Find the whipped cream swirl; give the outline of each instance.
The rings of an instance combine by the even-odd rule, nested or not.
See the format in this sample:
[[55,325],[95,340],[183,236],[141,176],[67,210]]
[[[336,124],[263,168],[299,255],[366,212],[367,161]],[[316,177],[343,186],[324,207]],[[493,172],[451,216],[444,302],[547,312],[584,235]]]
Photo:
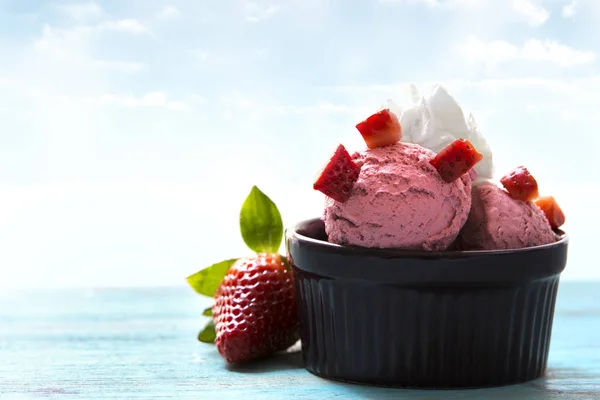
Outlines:
[[473,115],[469,114],[466,119],[462,109],[454,98],[440,85],[435,85],[429,97],[421,97],[415,86],[409,86],[411,105],[404,109],[392,101],[388,101],[387,107],[399,117],[402,128],[402,141],[418,144],[437,153],[455,140],[461,138],[469,140],[483,156],[482,160],[474,166],[474,170],[478,174],[474,184],[481,183],[492,179],[494,171],[493,157],[490,147],[478,128]]

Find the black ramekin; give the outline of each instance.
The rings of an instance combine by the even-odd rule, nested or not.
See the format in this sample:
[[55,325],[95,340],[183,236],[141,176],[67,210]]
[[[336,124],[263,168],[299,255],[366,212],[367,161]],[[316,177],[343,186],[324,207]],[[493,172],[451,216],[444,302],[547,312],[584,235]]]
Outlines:
[[546,369],[555,304],[560,274],[564,270],[567,259],[568,237],[562,231],[560,240],[552,244],[515,250],[434,252],[374,249],[336,245],[328,242],[321,218],[301,222],[286,232],[287,255],[294,270],[300,319],[303,360],[308,371],[324,378],[372,385],[429,388],[490,387],[524,382],[542,376]]

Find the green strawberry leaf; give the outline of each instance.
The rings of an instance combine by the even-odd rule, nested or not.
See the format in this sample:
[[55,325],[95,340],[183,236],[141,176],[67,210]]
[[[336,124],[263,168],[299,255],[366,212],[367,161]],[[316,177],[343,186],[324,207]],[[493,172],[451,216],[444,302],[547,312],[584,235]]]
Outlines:
[[250,193],[244,202],[240,214],[240,227],[242,236],[247,246],[252,250],[256,252],[263,252],[276,253],[280,247],[283,234],[283,225],[281,216],[274,202],[254,185]]
[[198,293],[206,296],[213,297],[219,285],[227,273],[229,269],[238,259],[229,259],[212,265],[194,274],[187,277],[187,281],[192,288]]
[[202,315],[205,316],[210,317],[214,316],[212,314],[212,309],[213,308],[209,307],[204,310]]
[[198,335],[198,339],[200,342],[213,344],[216,338],[216,335],[215,328],[213,320],[210,320],[204,328]]
[[280,255],[282,261],[287,270],[292,270],[292,268],[286,256]]

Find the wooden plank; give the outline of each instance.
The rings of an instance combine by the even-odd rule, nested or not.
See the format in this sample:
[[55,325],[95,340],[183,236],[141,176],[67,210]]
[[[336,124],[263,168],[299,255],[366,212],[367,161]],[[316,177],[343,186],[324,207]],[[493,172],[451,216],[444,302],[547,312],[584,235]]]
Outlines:
[[134,399],[226,399],[241,398],[279,399],[293,397],[300,399],[344,399],[348,398],[383,399],[569,399],[600,399],[600,304],[600,283],[568,283],[562,282],[556,312],[548,374],[544,378],[525,384],[491,389],[439,391],[421,391],[378,388],[330,382],[311,375],[303,369],[299,353],[283,354],[255,365],[234,369],[226,366],[213,346],[198,343],[195,338],[202,323],[201,311],[209,302],[193,293],[187,288],[27,291],[0,295],[0,398],[34,399],[41,398],[79,398],[86,399],[109,398]]

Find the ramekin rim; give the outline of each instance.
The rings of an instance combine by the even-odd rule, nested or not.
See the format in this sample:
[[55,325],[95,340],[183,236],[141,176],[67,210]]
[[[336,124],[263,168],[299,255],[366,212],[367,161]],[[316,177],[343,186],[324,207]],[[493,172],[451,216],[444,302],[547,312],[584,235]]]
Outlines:
[[299,233],[298,231],[301,225],[307,225],[314,221],[322,220],[322,218],[316,217],[301,220],[290,226],[285,229],[286,240],[293,238],[324,249],[330,249],[335,252],[341,253],[354,254],[359,251],[376,256],[380,253],[388,256],[392,254],[405,257],[422,257],[435,258],[453,257],[464,257],[487,256],[501,255],[544,250],[564,245],[569,243],[570,237],[566,232],[559,230],[560,239],[551,243],[540,245],[514,249],[492,250],[460,250],[438,251],[416,250],[409,250],[397,248],[371,248],[356,246],[341,245],[313,238]]

